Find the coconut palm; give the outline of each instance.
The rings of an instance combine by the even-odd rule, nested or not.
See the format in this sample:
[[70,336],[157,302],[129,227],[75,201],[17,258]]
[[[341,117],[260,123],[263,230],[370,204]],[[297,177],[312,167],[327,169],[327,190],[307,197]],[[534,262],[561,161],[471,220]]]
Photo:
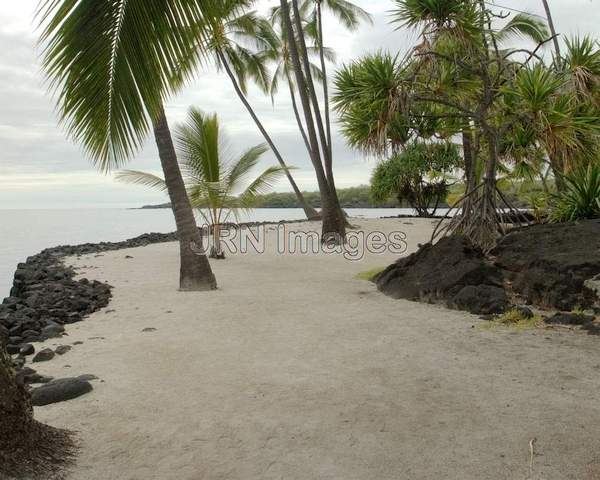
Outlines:
[[324,38],[323,19],[323,11],[324,9],[331,13],[348,31],[356,31],[362,21],[371,24],[373,21],[371,15],[363,9],[347,0],[304,0],[301,9],[305,11],[312,19],[308,28],[314,30],[315,44],[318,49],[322,76],[323,93],[325,118],[328,145],[330,150],[329,155],[332,155],[331,150],[332,146],[331,137],[331,127],[329,101],[329,90],[326,61],[327,57]]
[[247,95],[247,81],[251,80],[267,94],[271,84],[266,62],[276,47],[278,40],[269,22],[252,11],[240,10],[240,3],[247,8],[253,1],[225,0],[211,0],[214,4],[213,13],[207,22],[208,28],[208,38],[200,49],[211,53],[219,70],[225,71],[242,103],[247,110],[281,166],[308,219],[318,217],[316,210],[308,205],[285,163],[280,152],[248,100]]
[[160,0],[149,2],[142,0],[109,0],[98,2],[78,0],[47,0],[40,3],[39,18],[45,26],[41,39],[43,46],[43,65],[52,87],[57,92],[57,107],[69,136],[83,147],[94,163],[104,172],[120,167],[142,147],[149,133],[153,131],[179,235],[181,268],[179,284],[182,290],[207,290],[216,288],[216,282],[207,259],[197,248],[201,240],[181,175],[164,108],[164,102],[182,86],[198,65],[201,53],[195,48],[199,38],[206,39],[206,17],[211,15],[209,2],[193,2],[181,0]]
[[317,178],[322,206],[322,243],[337,243],[345,241],[346,219],[340,205],[335,186],[332,157],[327,138],[320,106],[316,94],[314,81],[311,69],[307,46],[305,29],[297,0],[280,0],[282,24],[285,28],[286,39],[297,39],[288,43],[292,67],[304,116],[305,126],[310,148],[308,150]]
[[[293,67],[285,27],[281,16],[279,7],[273,7],[270,17],[270,20],[276,34],[275,40],[276,40],[268,54],[269,59],[275,64],[269,89],[273,103],[275,96],[279,90],[281,82],[285,83],[288,88],[296,121],[302,138],[307,149],[309,150],[310,146],[307,134],[303,124],[296,96],[297,86],[294,80]],[[314,62],[310,61],[310,67],[312,75],[318,82],[323,82],[324,78],[322,70]],[[323,51],[325,58],[329,61],[334,62],[336,57],[335,53],[332,48],[324,47]],[[307,47],[308,53],[311,57],[320,55],[320,49],[316,47]],[[305,29],[305,33],[309,34],[310,29]],[[303,23],[306,24],[306,19],[303,19]],[[305,14],[301,9],[301,14]]]
[[[271,166],[248,183],[248,177],[269,147],[264,143],[250,148],[238,157],[231,156],[226,136],[220,127],[217,114],[208,115],[193,107],[189,113],[187,122],[177,127],[175,134],[178,154],[185,184],[192,205],[199,213],[210,228],[213,235],[213,243],[210,254],[211,258],[225,258],[219,242],[222,225],[233,215],[237,220],[239,212],[250,209],[255,205],[259,195],[266,193],[272,188],[273,183],[281,177],[289,168]],[[146,186],[165,191],[167,186],[163,179],[155,175],[144,172],[126,170],[117,173],[116,177],[119,181]]]

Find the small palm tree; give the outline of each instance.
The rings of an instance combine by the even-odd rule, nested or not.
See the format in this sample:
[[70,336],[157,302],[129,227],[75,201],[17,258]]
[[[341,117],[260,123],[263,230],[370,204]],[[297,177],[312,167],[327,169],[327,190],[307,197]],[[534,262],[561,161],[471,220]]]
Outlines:
[[[224,259],[224,253],[219,242],[222,225],[233,215],[237,220],[240,211],[247,211],[255,206],[259,195],[266,193],[272,188],[273,183],[285,173],[286,168],[275,166],[266,169],[248,184],[246,180],[263,155],[269,148],[265,143],[250,148],[238,157],[230,157],[226,137],[222,131],[216,114],[208,115],[193,107],[189,113],[187,122],[177,127],[175,135],[181,170],[191,204],[199,213],[210,228],[213,238],[213,243],[210,253],[211,258]],[[161,177],[145,172],[127,170],[116,173],[116,177],[119,181],[146,186],[165,191],[166,183]]]

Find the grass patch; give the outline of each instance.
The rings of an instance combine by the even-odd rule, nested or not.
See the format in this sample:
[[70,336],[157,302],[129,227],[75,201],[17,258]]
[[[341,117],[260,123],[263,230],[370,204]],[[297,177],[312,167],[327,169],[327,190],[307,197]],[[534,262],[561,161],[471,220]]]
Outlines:
[[360,280],[370,281],[378,274],[382,272],[387,267],[378,267],[359,273],[352,278]]
[[542,327],[544,324],[542,317],[537,314],[530,318],[523,315],[520,311],[514,309],[505,313],[494,320],[488,321],[481,325],[481,328],[486,329],[493,329],[501,327],[509,328],[515,330],[527,330]]

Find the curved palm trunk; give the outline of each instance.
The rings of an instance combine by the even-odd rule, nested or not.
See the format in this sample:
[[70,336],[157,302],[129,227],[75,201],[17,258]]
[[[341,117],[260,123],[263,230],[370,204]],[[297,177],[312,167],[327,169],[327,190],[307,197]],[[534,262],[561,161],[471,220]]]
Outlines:
[[542,0],[543,4],[545,10],[549,28],[552,36],[553,36],[553,41],[556,54],[558,60],[561,55],[560,45],[558,39],[557,34],[554,23],[548,0]]
[[193,212],[182,177],[164,109],[162,107],[154,124],[154,134],[165,179],[176,223],[180,247],[180,289],[184,291],[199,291],[216,289],[216,281],[207,258],[203,250],[201,235],[197,227]]
[[309,206],[292,176],[279,151],[268,133],[255,113],[252,107],[247,100],[238,83],[225,57],[219,51],[218,55],[225,70],[231,81],[238,96],[246,108],[277,159],[282,168],[284,168],[286,176],[308,219],[314,219],[320,215],[313,207]]

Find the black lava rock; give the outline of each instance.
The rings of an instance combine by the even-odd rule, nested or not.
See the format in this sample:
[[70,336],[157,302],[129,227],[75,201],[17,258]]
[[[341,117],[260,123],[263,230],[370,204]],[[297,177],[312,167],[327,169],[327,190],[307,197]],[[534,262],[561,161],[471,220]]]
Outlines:
[[581,326],[591,322],[594,320],[594,317],[589,316],[576,313],[557,313],[552,316],[545,319],[545,323],[550,324],[570,325]]
[[429,244],[424,245],[416,252],[406,258],[402,258],[379,274],[374,279],[379,290],[394,298],[437,302],[451,299],[465,286],[489,285],[498,287],[502,286],[502,279],[500,274],[485,257],[481,251],[475,247],[464,237],[456,235],[440,239],[435,245]]
[[29,344],[24,344],[26,345],[21,346],[19,353],[21,355],[25,356],[32,355],[34,352],[35,354],[35,349],[33,345]]
[[88,381],[77,378],[66,378],[54,380],[40,387],[33,389],[31,393],[32,404],[35,406],[41,406],[73,399],[85,394],[93,390],[92,386]]
[[503,288],[489,285],[469,285],[462,288],[450,301],[448,306],[468,311],[474,314],[499,314],[505,312],[509,304],[507,296]]
[[63,355],[70,351],[72,348],[71,346],[67,345],[60,345],[55,349],[55,353],[59,355]]
[[40,362],[48,361],[54,358],[55,354],[55,352],[48,348],[47,348],[40,351],[34,356],[32,361],[35,363]]

